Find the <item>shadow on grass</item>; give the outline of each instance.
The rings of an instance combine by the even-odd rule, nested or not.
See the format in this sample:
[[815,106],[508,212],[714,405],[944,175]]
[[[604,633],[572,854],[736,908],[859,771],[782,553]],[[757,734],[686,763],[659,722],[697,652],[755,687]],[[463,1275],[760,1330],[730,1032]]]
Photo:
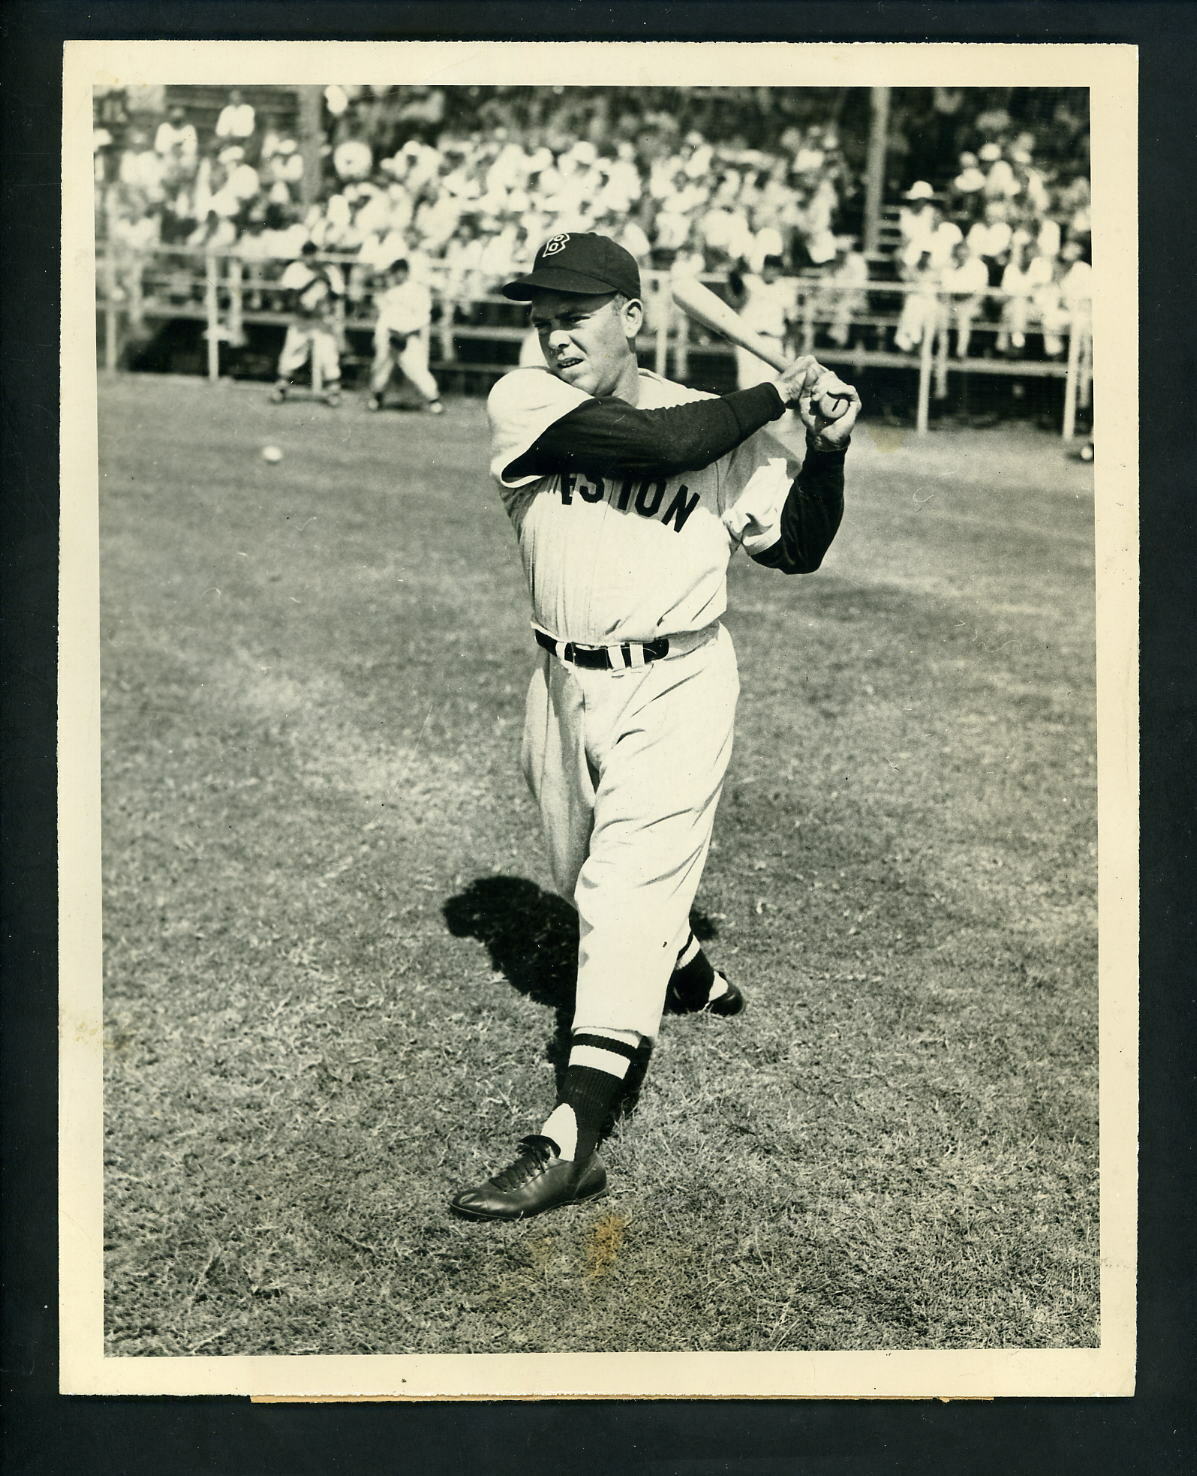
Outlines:
[[444,903],[442,910],[448,929],[455,936],[476,938],[487,947],[491,965],[517,992],[554,1011],[554,1029],[545,1053],[554,1068],[558,1088],[567,1063],[574,998],[578,933],[576,911],[560,897],[545,891],[527,878],[500,875],[478,878]]
[[[520,993],[554,1011],[554,1028],[544,1055],[553,1066],[558,1090],[568,1063],[575,988],[578,929],[576,911],[558,895],[545,891],[527,878],[500,875],[478,878],[444,903],[442,910],[447,927],[454,936],[476,938],[487,947],[492,967]],[[633,1114],[651,1054],[651,1043],[645,1043],[632,1065],[619,1112],[621,1119]],[[699,940],[705,942],[717,935],[715,924],[704,911],[694,908],[690,923]]]

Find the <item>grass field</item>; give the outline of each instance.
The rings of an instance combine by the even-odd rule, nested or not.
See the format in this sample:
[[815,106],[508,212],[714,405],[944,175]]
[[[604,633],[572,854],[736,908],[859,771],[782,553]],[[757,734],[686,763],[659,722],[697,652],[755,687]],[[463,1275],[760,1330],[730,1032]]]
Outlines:
[[[261,388],[139,376],[101,382],[108,1352],[122,1355],[1055,1347],[1097,1344],[1096,921],[1092,504],[1090,472],[1028,427],[916,437],[891,429],[857,433],[844,529],[818,576],[788,580],[742,561],[733,568],[730,618],[744,683],[736,748],[697,916],[711,953],[749,993],[739,1020],[667,1019],[638,1107],[606,1146],[613,1193],[596,1204],[507,1227],[457,1222],[444,1209],[449,1193],[503,1165],[552,1102],[571,989],[571,912],[549,894],[535,818],[516,769],[523,690],[533,657],[514,540],[487,477],[483,405],[459,400],[441,420],[303,403],[271,408]],[[270,441],[286,453],[274,467],[257,454]]]

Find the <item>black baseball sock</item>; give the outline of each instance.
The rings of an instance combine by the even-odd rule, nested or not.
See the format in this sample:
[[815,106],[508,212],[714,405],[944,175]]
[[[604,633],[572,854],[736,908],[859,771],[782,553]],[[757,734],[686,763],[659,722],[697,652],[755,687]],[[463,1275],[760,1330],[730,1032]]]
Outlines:
[[727,991],[727,982],[713,967],[692,931],[687,942],[681,951],[669,982],[669,997],[680,1010],[700,1010]]
[[628,1071],[637,1053],[634,1037],[624,1032],[608,1034],[594,1030],[573,1035],[568,1065],[561,1087],[558,1104],[542,1128],[542,1134],[554,1142],[562,1158],[583,1161],[594,1152],[612,1117]]

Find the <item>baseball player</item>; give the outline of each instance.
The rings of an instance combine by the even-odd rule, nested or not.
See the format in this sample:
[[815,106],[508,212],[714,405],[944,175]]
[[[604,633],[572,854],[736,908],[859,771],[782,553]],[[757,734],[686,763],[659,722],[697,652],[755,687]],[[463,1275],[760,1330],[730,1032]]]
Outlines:
[[[795,283],[782,277],[784,264],[781,256],[769,255],[764,258],[760,272],[732,273],[729,278],[736,307],[745,325],[784,351],[792,320],[796,312]],[[743,388],[772,380],[776,373],[766,362],[742,347],[735,346],[737,388]]]
[[280,279],[280,286],[292,295],[294,318],[288,328],[277,369],[278,377],[270,398],[277,403],[284,402],[295,377],[311,358],[314,379],[323,389],[325,402],[332,407],[340,403],[340,367],[335,314],[337,301],[345,296],[345,283],[339,268],[333,264],[318,264],[314,259],[319,248],[310,241],[303,245],[301,259],[289,264]]
[[[454,1211],[472,1219],[513,1220],[595,1196],[607,1186],[596,1146],[618,1104],[632,1061],[645,1061],[665,1008],[733,1016],[744,1006],[741,991],[712,965],[688,926],[731,748],[738,679],[732,641],[723,626],[727,564],[738,547],[767,567],[802,573],[817,568],[841,521],[844,453],[860,407],[859,395],[806,357],[770,381],[717,399],[637,368],[634,341],[643,316],[636,259],[606,236],[561,233],[539,248],[530,272],[502,288],[506,297],[528,302],[545,363],[512,371],[496,384],[489,399],[493,474],[514,529],[531,596],[533,634],[540,651],[527,696],[521,763],[541,815],[555,885],[579,912],[579,953],[571,1048],[558,1103],[509,1168],[451,1200]],[[801,467],[765,429],[794,403],[807,429],[807,453]],[[817,407],[815,384],[845,394],[847,412],[830,420]]]
[[373,411],[382,410],[386,389],[396,369],[410,381],[422,398],[428,411],[436,415],[445,412],[437,384],[428,367],[429,335],[432,313],[432,294],[423,283],[411,280],[408,260],[401,259],[392,263],[386,274],[387,288],[375,299],[378,315],[374,332],[374,356],[371,370],[368,408]]

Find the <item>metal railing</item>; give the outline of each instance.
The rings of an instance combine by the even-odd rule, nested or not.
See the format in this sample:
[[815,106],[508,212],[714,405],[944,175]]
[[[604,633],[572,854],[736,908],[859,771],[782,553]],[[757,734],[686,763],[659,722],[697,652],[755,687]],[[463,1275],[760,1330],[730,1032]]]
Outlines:
[[[915,376],[915,424],[919,434],[929,430],[931,403],[948,397],[950,375],[1045,377],[1063,380],[1062,436],[1074,437],[1079,409],[1091,406],[1093,350],[1088,303],[1055,313],[1051,324],[1027,320],[1024,338],[1058,346],[1042,357],[953,356],[951,335],[959,329],[949,294],[918,284],[877,280],[846,284],[797,276],[790,341],[795,353],[817,351],[820,361],[858,375],[872,368],[912,372]],[[226,370],[221,351],[244,343],[248,325],[284,326],[292,320],[286,296],[278,284],[288,259],[253,257],[195,247],[161,247],[148,252],[107,249],[97,262],[97,308],[103,364],[117,370],[129,335],[150,321],[193,320],[203,324],[207,378],[216,382]],[[494,379],[514,366],[528,329],[520,321],[521,308],[490,290],[460,295],[444,272],[431,283],[438,315],[432,329],[435,369]],[[687,380],[696,356],[730,357],[732,350],[720,340],[708,340],[672,302],[667,272],[643,272],[648,355],[657,373]],[[343,338],[373,331],[375,272],[358,258],[329,254],[318,259],[341,267],[348,291],[336,307],[336,326]],[[920,295],[920,336],[916,347],[906,350],[887,345],[910,295]],[[970,326],[973,339],[997,339],[1003,327],[979,314]],[[467,343],[495,347],[499,355],[478,360],[458,352]],[[975,295],[979,301],[1008,302],[1011,296],[991,288]],[[849,297],[851,311],[836,311],[836,301]],[[718,291],[726,280],[712,275],[706,281]],[[832,333],[846,342],[827,341]]]

